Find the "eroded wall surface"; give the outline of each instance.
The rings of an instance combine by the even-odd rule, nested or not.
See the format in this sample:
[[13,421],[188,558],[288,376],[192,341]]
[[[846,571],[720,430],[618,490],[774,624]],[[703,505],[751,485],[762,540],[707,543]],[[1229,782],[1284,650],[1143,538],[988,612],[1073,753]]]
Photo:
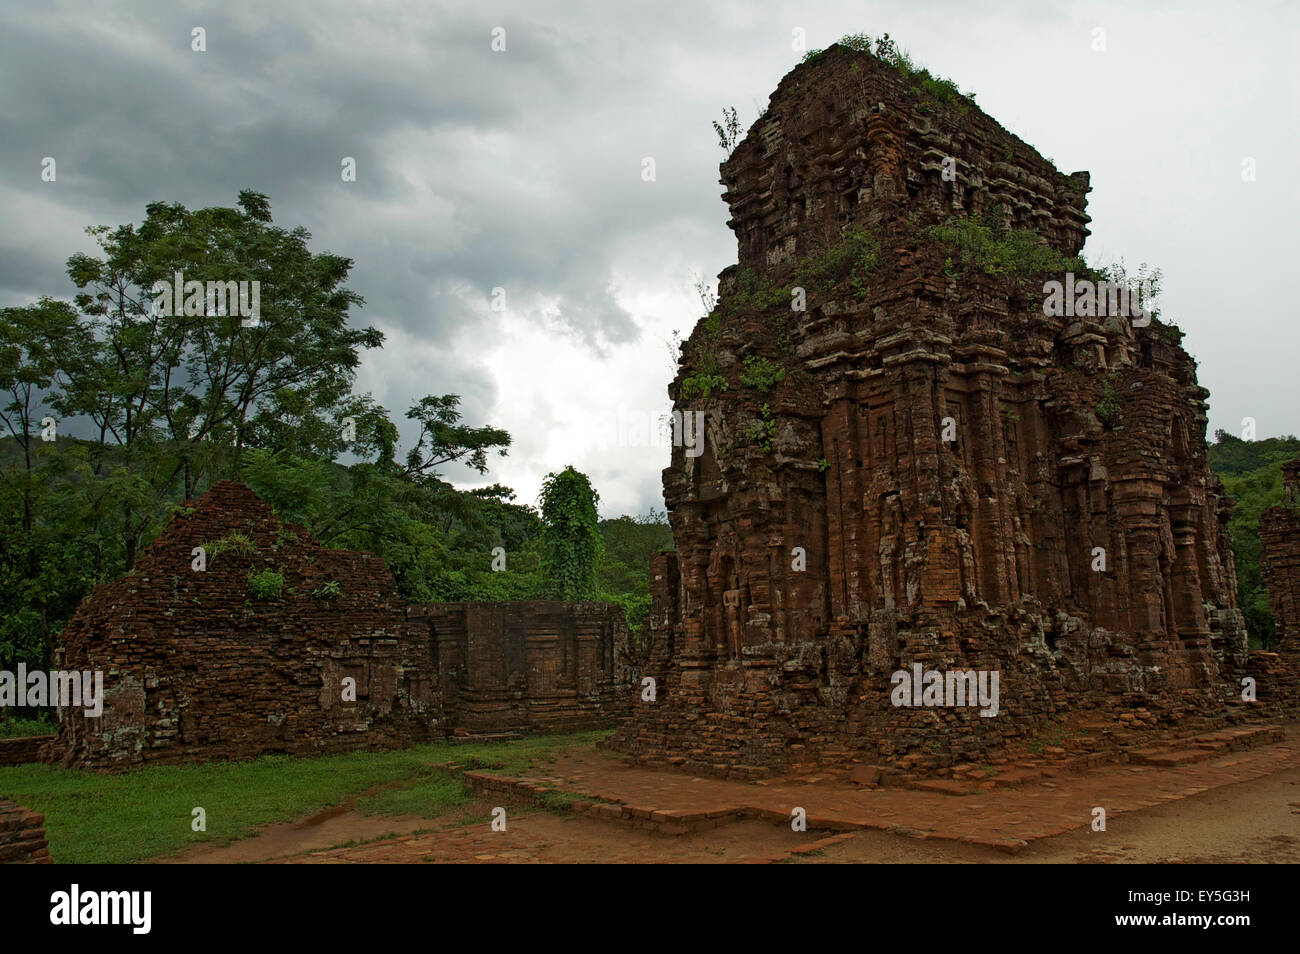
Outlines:
[[627,673],[620,671],[627,647],[627,627],[622,608],[610,604],[554,601],[522,601],[514,602],[468,602],[410,607],[410,617],[428,626],[437,676],[444,696],[449,732],[482,733],[518,730],[559,731],[612,725],[627,710],[629,693]]
[[[971,104],[941,103],[875,57],[836,46],[784,77],[767,110],[721,168],[739,259],[720,276],[718,308],[695,327],[669,392],[679,413],[703,412],[707,437],[702,455],[677,446],[662,479],[677,549],[654,565],[653,659],[644,672],[660,681],[657,702],[640,705],[612,745],[645,760],[742,777],[829,760],[909,760],[919,766],[974,760],[1033,735],[1055,717],[1089,708],[1153,727],[1238,706],[1247,650],[1226,526],[1229,504],[1206,459],[1206,398],[1176,328],[1123,316],[1047,317],[1042,284],[962,263],[962,251],[930,231],[953,218],[989,223],[1001,233],[1033,229],[1058,256],[1077,255],[1087,235],[1088,173],[1066,175]],[[965,708],[898,707],[891,703],[891,674],[919,663],[925,669],[997,671],[1001,698],[996,718]],[[870,242],[873,268],[852,260]],[[805,295],[806,311],[793,309],[796,289]]]
[[[63,631],[58,669],[103,672],[103,715],[88,719],[81,710],[63,710],[54,754],[64,763],[101,768],[165,761],[247,757],[270,752],[301,754],[405,745],[425,737],[441,718],[441,708],[422,633],[412,632],[384,561],[371,554],[326,549],[313,542],[304,529],[283,523],[245,486],[221,481],[178,512],[131,573],[114,583],[96,587]],[[249,573],[269,570],[282,573],[285,587],[277,599],[258,599],[249,589]],[[195,547],[206,549],[206,570],[193,569]]]

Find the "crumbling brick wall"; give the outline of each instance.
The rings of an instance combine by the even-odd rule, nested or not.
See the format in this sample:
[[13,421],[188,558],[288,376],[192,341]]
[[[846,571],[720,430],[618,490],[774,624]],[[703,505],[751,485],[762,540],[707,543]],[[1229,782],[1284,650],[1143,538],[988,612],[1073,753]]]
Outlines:
[[[610,725],[628,709],[628,632],[622,608],[608,604],[549,601],[408,606],[400,601],[384,561],[370,554],[330,550],[315,544],[304,529],[283,523],[250,489],[220,481],[199,499],[182,507],[130,574],[112,584],[96,587],[65,628],[57,656],[58,669],[103,672],[103,715],[87,718],[79,708],[63,710],[58,735],[44,757],[73,766],[116,768],[147,763],[249,757],[264,753],[314,754],[358,748],[397,747],[453,731],[562,730]],[[284,577],[280,595],[261,599],[250,588],[249,573],[270,570]],[[206,569],[195,569],[196,547],[206,555]],[[17,758],[31,746],[14,746]]]
[[0,863],[52,863],[45,834],[43,815],[17,805],[10,799],[0,796]]
[[461,734],[521,730],[555,731],[611,725],[626,712],[628,699],[626,660],[628,631],[621,607],[593,602],[521,601],[517,602],[471,602],[410,606],[409,619],[426,626],[438,681],[442,689],[447,729]]
[[[663,487],[677,548],[653,569],[655,663],[643,671],[660,682],[656,703],[640,704],[611,744],[644,760],[739,776],[832,760],[895,761],[941,767],[1031,740],[1050,722],[1084,710],[1141,728],[1217,717],[1238,699],[1247,648],[1226,525],[1230,505],[1207,463],[1206,396],[1175,328],[1118,316],[1049,317],[1041,285],[979,268],[931,230],[954,217],[1037,234],[1057,256],[1076,256],[1087,235],[1087,172],[1068,176],[969,102],[944,103],[874,56],[835,46],[785,76],[762,117],[721,167],[739,261],[720,275],[718,309],[695,328],[670,391],[677,412],[705,414],[704,453],[675,446]],[[919,663],[927,670],[977,669],[1001,673],[1001,713],[985,719],[972,709],[894,707],[890,674]],[[874,242],[874,271],[845,256],[847,238],[864,233]]]
[[[57,665],[62,669],[103,672],[105,701],[102,716],[88,719],[81,710],[63,710],[55,757],[68,764],[106,769],[162,761],[248,757],[270,752],[301,754],[407,745],[426,736],[441,720],[441,708],[424,634],[412,631],[384,561],[370,554],[329,550],[313,542],[302,528],[283,523],[247,487],[220,481],[199,499],[182,507],[126,577],[94,589],[63,631]],[[249,589],[250,571],[280,571],[285,583],[279,597],[259,600]],[[194,548],[206,549],[206,570],[193,569]]]
[[1300,708],[1300,458],[1283,465],[1284,504],[1263,511],[1259,526],[1262,549],[1261,572],[1268,594],[1278,640],[1275,652],[1253,653],[1252,675],[1256,675],[1261,702],[1276,702],[1293,713]]
[[39,761],[42,747],[53,740],[56,736],[50,735],[39,736],[0,738],[0,765],[15,765]]

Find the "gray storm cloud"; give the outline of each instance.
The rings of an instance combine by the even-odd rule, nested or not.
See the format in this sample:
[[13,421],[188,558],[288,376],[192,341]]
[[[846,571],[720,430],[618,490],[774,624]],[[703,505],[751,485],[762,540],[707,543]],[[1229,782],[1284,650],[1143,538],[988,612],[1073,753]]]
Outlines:
[[[595,395],[650,409],[666,405],[663,339],[673,327],[687,334],[698,314],[688,274],[714,275],[736,256],[717,179],[720,152],[709,123],[733,103],[747,124],[802,53],[792,47],[796,29],[819,47],[846,33],[888,31],[920,61],[976,93],[981,107],[1068,170],[1092,171],[1090,258],[1157,263],[1165,272],[1164,314],[1182,326],[1211,396],[1211,425],[1239,432],[1241,417],[1257,418],[1260,437],[1297,432],[1300,395],[1288,242],[1299,204],[1291,179],[1297,147],[1295,9],[1280,4],[1249,15],[1206,3],[1170,11],[1157,4],[1094,5],[1082,11],[1042,4],[882,4],[865,13],[860,4],[635,4],[509,2],[485,10],[470,4],[304,2],[238,5],[161,2],[136,3],[9,2],[0,19],[0,305],[73,294],[63,264],[72,252],[93,249],[84,226],[140,221],[148,201],[231,206],[242,187],[269,194],[277,223],[312,231],[312,247],[353,258],[352,287],[367,300],[354,319],[386,331],[390,346],[368,356],[359,381],[398,416],[424,393],[458,392],[470,420],[518,429],[587,413],[581,394],[554,394],[554,378],[581,355]],[[655,507],[660,459],[651,452],[574,446],[572,462],[592,475],[607,514]],[[566,452],[544,432],[518,438],[507,471],[525,496]],[[505,366],[510,347],[538,347],[533,331],[556,343],[548,361]],[[513,318],[493,325],[487,302],[494,288],[505,288]],[[357,182],[340,181],[342,157],[356,158]],[[57,182],[41,182],[40,161],[57,159]],[[1257,162],[1257,181],[1241,181],[1242,158]],[[190,49],[193,28],[206,30],[206,53]],[[505,29],[506,51],[492,52],[491,30]],[[641,180],[643,158],[655,158],[656,181]],[[1106,52],[1090,49],[1095,29],[1106,30]]]

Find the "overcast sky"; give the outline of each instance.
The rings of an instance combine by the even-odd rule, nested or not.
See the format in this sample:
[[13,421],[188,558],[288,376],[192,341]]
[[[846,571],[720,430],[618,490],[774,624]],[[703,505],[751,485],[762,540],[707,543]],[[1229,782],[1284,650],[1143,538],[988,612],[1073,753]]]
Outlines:
[[[617,418],[651,421],[666,411],[672,331],[687,335],[701,311],[693,284],[735,262],[736,246],[717,180],[722,151],[709,124],[733,103],[746,127],[799,57],[794,31],[821,48],[847,33],[889,33],[914,59],[976,94],[981,108],[1068,171],[1092,172],[1090,262],[1152,262],[1164,269],[1163,317],[1181,326],[1211,400],[1210,427],[1240,432],[1243,417],[1255,418],[1260,437],[1300,433],[1300,315],[1288,289],[1297,278],[1299,19],[1296,4],[916,2],[488,2],[67,2],[5,0],[0,15],[0,305],[24,304],[46,294],[71,298],[64,262],[75,251],[94,251],[85,226],[139,222],[149,201],[232,206],[243,187],[268,194],[277,225],[309,229],[312,248],[353,258],[350,286],[368,302],[352,320],[383,330],[387,346],[367,355],[357,381],[398,418],[423,394],[460,393],[468,423],[505,427],[515,443],[484,480],[463,467],[444,474],[462,486],[502,481],[533,504],[544,475],[572,463],[593,478],[604,517],[662,507],[660,472],[670,456],[662,446],[619,447]],[[341,158],[356,157],[357,181],[341,181]],[[40,180],[45,156],[57,161],[56,182]],[[191,50],[195,27],[205,30],[206,53]],[[493,288],[505,289],[505,311],[491,310]],[[655,182],[641,177],[645,157],[655,159]],[[505,51],[492,51],[495,28],[504,29]],[[1254,159],[1255,181],[1242,181],[1246,158]]]

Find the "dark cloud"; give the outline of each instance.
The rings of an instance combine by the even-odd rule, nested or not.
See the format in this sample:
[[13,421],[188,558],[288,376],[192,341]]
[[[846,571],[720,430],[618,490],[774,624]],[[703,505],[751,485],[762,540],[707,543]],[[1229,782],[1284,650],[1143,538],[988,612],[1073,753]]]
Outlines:
[[[800,55],[790,42],[797,27],[816,48],[846,33],[888,31],[919,60],[978,93],[981,106],[1067,167],[1093,170],[1094,249],[1165,267],[1167,307],[1201,357],[1216,427],[1255,415],[1264,434],[1296,430],[1295,335],[1281,272],[1297,201],[1289,178],[1297,127],[1286,52],[1297,16],[1282,6],[1265,18],[1237,18],[1208,3],[1172,13],[1159,4],[1099,5],[1078,13],[1037,3],[899,3],[873,7],[867,23],[858,3],[759,5],[739,0],[653,4],[519,0],[494,4],[280,0],[273,4],[8,2],[0,48],[0,304],[71,292],[63,267],[68,254],[90,248],[83,226],[139,221],[148,201],[230,206],[242,187],[269,194],[277,223],[311,230],[313,247],[353,258],[352,287],[367,300],[354,320],[384,328],[390,344],[367,358],[359,381],[398,416],[423,393],[461,392],[470,419],[531,428],[512,456],[513,473],[532,483],[563,454],[541,429],[580,414],[582,397],[551,394],[557,367],[510,364],[503,351],[553,342],[547,359],[587,367],[594,393],[621,394],[637,406],[658,407],[666,380],[662,338],[671,326],[687,332],[697,314],[687,274],[711,276],[735,258],[716,167],[722,157],[709,126],[724,104],[735,104],[747,124]],[[644,455],[604,454],[584,462],[598,485],[618,486],[622,508],[643,511],[656,502],[657,470]],[[1243,281],[1257,323],[1235,326],[1221,317],[1232,300],[1214,274]],[[1259,158],[1261,179],[1245,192],[1233,169],[1246,154]],[[487,303],[495,287],[505,289],[511,318],[494,315]],[[58,159],[58,183],[39,181],[43,156]],[[1091,30],[1105,27],[1110,51],[1090,52]],[[340,160],[356,158],[358,181],[340,181]],[[206,29],[207,53],[191,51],[191,29]],[[490,49],[495,27],[505,28],[506,53]],[[655,159],[656,181],[641,180],[643,158]],[[518,376],[531,374],[532,400],[521,399]]]

